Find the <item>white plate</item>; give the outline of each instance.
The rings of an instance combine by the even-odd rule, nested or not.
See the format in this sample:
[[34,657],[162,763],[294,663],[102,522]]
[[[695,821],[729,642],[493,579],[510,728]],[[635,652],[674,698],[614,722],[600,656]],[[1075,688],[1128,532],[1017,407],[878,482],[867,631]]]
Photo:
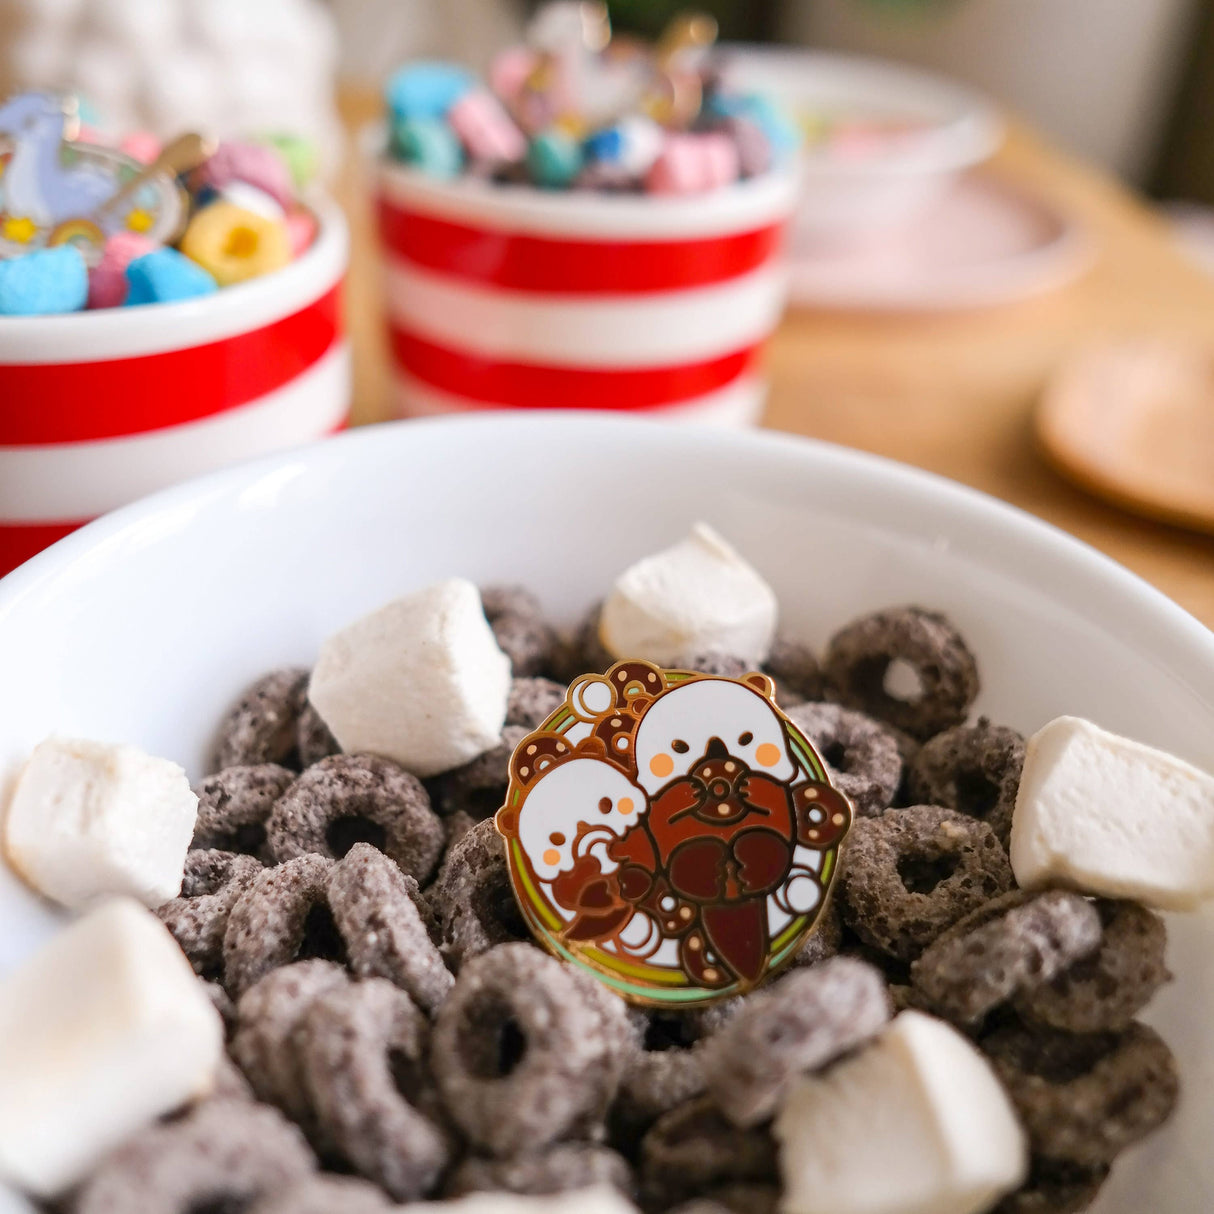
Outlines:
[[[1214,635],[1130,573],[1065,535],[971,490],[871,456],[774,434],[730,434],[596,416],[495,416],[378,426],[180,486],[103,519],[57,545],[0,584],[0,771],[10,777],[28,748],[51,731],[133,742],[181,761],[198,775],[216,719],[242,684],[277,662],[309,662],[327,632],[401,592],[446,575],[526,581],[556,616],[570,621],[633,559],[681,536],[695,518],[706,518],[739,546],[776,586],[786,629],[818,645],[856,613],[911,600],[950,612],[979,656],[984,686],[976,709],[1027,731],[1063,712],[1077,713],[1214,769]],[[1207,1024],[1214,995],[1214,919],[1174,919],[1170,963],[1178,977],[1150,1013],[1179,1056],[1186,1091],[1180,1113],[1168,1129],[1123,1160],[1100,1206],[1101,1214],[1198,1214],[1214,1208],[1214,1043]],[[0,973],[29,952],[55,924],[54,917],[10,877],[0,873]]]
[[987,171],[977,170],[960,178],[935,204],[907,224],[852,243],[818,242],[794,232],[790,292],[793,305],[847,309],[929,311],[982,307],[1011,302],[1060,288],[1083,272],[1092,261],[1093,247],[1086,233],[1072,217]]

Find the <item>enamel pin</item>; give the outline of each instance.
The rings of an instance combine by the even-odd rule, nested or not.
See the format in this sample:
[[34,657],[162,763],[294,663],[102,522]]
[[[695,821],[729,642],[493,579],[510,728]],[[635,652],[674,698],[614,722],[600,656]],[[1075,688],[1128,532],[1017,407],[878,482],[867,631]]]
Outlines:
[[573,682],[562,705],[514,750],[505,805],[497,813],[516,899],[535,937],[557,957],[580,964],[632,1002],[652,1005],[691,1006],[747,992],[793,957],[823,912],[837,869],[838,850],[852,820],[849,802],[831,785],[824,763],[808,740],[775,705],[773,684],[764,674],[728,679],[633,662],[618,662],[604,675],[586,675]]

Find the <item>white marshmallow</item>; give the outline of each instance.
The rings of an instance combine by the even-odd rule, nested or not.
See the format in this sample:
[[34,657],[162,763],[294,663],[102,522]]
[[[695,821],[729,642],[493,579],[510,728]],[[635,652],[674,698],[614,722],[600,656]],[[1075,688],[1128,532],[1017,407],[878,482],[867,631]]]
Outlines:
[[521,1195],[506,1193],[473,1193],[458,1199],[439,1203],[423,1203],[409,1208],[420,1212],[430,1210],[437,1214],[636,1214],[636,1208],[615,1188],[603,1184],[592,1187],[545,1196]]
[[484,614],[477,588],[464,579],[450,579],[395,601],[330,637],[322,647],[309,685],[309,698],[346,752],[368,752],[390,758],[418,776],[428,777],[468,762],[499,743],[511,681],[511,662],[499,647]]
[[790,1091],[774,1124],[784,1184],[783,1214],[977,1214],[1023,1182],[1027,1169],[1027,1144],[1007,1095],[984,1058],[967,1039],[943,1022],[914,1011],[904,1011],[869,1047],[823,1074],[802,1076]]
[[91,741],[51,738],[37,745],[18,779],[4,823],[4,848],[13,867],[36,889],[63,905],[77,909],[104,895],[129,894],[153,909],[179,894],[185,857],[194,831],[198,801],[181,766],[128,745],[110,745]]
[[1214,896],[1214,777],[1167,753],[1105,731],[1081,718],[1059,717],[1030,737],[1013,817],[1010,856],[1017,882],[1024,888],[1063,883],[1088,894],[1134,899],[1162,909],[1187,910]]
[[107,1152],[154,1119],[209,1091],[223,1050],[223,1021],[167,929],[148,911],[130,899],[117,899],[100,906],[53,938],[40,952],[0,984],[0,1179],[40,1197],[54,1197],[81,1179]]
[[617,658],[641,659],[673,667],[705,651],[716,651],[733,655],[757,666],[769,653],[776,626],[777,604],[773,589],[707,524],[697,523],[686,540],[636,563],[619,576],[604,605],[600,623],[600,638],[607,651]]

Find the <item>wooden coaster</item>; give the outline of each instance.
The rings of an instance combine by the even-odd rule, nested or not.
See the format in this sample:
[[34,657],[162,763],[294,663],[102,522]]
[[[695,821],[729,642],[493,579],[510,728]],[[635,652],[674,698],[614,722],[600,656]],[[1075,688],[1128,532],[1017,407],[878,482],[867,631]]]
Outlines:
[[1164,340],[1138,339],[1105,343],[1076,353],[1059,368],[1047,386],[1036,415],[1036,430],[1046,453],[1059,470],[1086,489],[1132,511],[1202,531],[1214,532],[1214,353],[1196,346]]

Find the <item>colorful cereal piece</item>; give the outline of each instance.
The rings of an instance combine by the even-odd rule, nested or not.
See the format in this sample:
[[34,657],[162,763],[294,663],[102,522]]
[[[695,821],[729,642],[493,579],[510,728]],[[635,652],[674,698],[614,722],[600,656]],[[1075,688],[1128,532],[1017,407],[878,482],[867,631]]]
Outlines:
[[212,294],[217,290],[216,280],[203,268],[173,248],[161,248],[134,260],[127,265],[126,272],[129,288],[126,302],[127,306],[180,301]]
[[299,259],[315,242],[319,226],[312,212],[301,206],[288,212],[284,221],[292,256]]
[[120,306],[126,300],[129,286],[125,271],[130,262],[153,251],[157,247],[154,242],[137,233],[129,232],[118,232],[107,239],[99,263],[89,271],[88,296],[88,307],[95,308]]
[[320,149],[315,141],[300,135],[282,132],[273,132],[259,137],[257,141],[262,142],[275,149],[288,168],[296,190],[301,191],[311,184],[320,172]]
[[565,188],[576,178],[582,167],[584,158],[581,145],[569,135],[557,128],[540,133],[531,140],[527,154],[527,165],[532,180],[538,185],[548,188]]
[[389,110],[398,120],[442,119],[455,103],[475,86],[475,77],[469,71],[452,64],[430,61],[419,61],[402,68],[390,77],[385,90],[385,96]]
[[0,315],[26,316],[77,311],[85,306],[88,295],[88,276],[84,260],[78,249],[71,244],[40,250],[0,262]]
[[713,189],[736,180],[740,170],[738,150],[733,140],[724,132],[668,134],[661,153],[644,179],[646,188],[650,193],[671,194],[685,194]]
[[231,182],[238,181],[254,186],[275,199],[284,209],[292,204],[294,196],[293,180],[286,162],[276,149],[265,144],[224,142],[199,170],[198,179],[201,185],[221,190]]
[[447,120],[472,160],[492,164],[518,162],[527,155],[527,144],[523,135],[495,97],[487,91],[479,89],[463,95],[448,111]]
[[225,201],[218,201],[202,209],[191,220],[181,241],[181,251],[210,274],[222,286],[229,286],[279,269],[290,263],[291,253],[285,225]]
[[135,131],[122,138],[119,144],[119,150],[143,164],[151,164],[161,152],[162,142],[158,136],[148,131]]
[[464,159],[463,149],[457,135],[443,119],[398,119],[392,125],[392,146],[402,159],[430,176],[442,179],[454,178],[462,171]]
[[794,123],[785,112],[766,95],[755,93],[737,94],[717,92],[707,102],[705,108],[714,115],[729,118],[744,118],[756,124],[762,131],[775,153],[781,157],[794,153],[801,144],[801,136]]

